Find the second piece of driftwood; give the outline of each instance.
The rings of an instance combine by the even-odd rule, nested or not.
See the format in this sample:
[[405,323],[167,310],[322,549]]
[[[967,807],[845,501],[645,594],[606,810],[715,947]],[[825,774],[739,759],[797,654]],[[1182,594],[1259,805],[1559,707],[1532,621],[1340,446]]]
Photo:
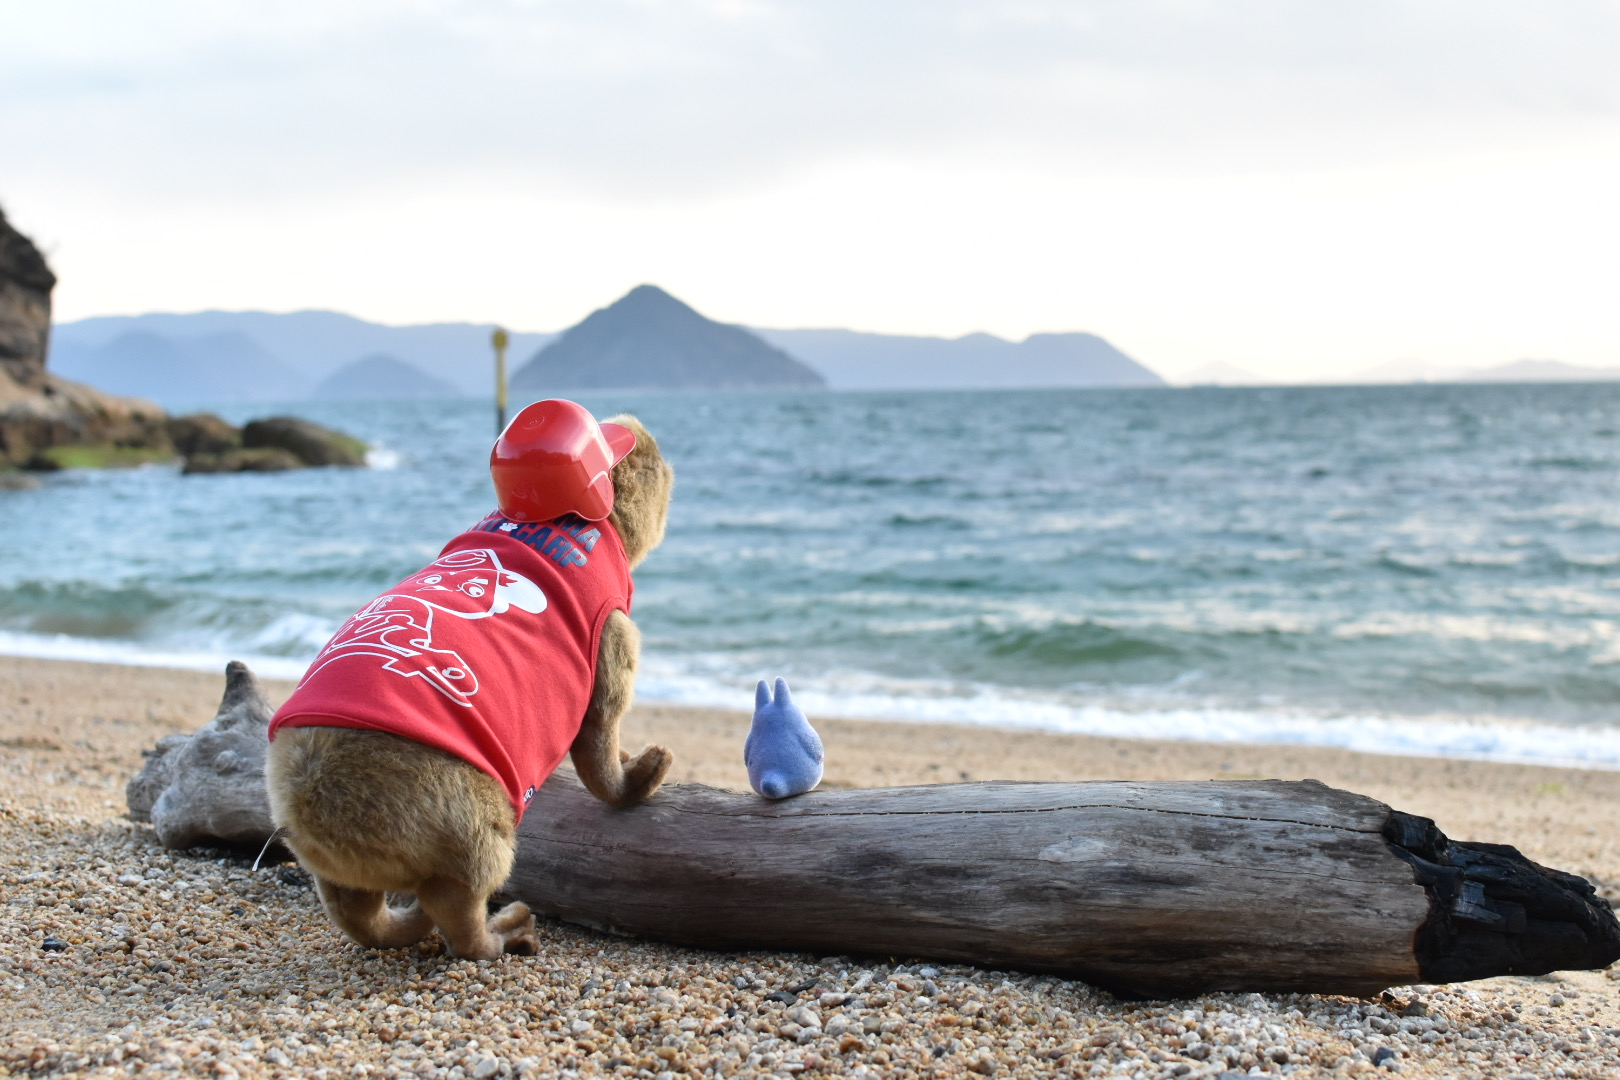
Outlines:
[[1508,846],[1451,843],[1427,820],[1393,811],[1382,802],[1310,781],[1200,782],[983,783],[818,792],[777,803],[696,785],[668,785],[646,806],[617,811],[595,800],[571,774],[558,772],[542,788],[520,826],[517,864],[506,891],[540,912],[599,929],[691,946],[923,958],[1058,974],[1135,997],[1164,997],[1223,990],[1371,994],[1392,985],[1603,967],[1620,957],[1620,923],[1586,880],[1539,867]]
[[164,846],[178,849],[211,842],[239,845],[263,844],[273,832],[264,772],[268,746],[268,725],[273,713],[258,681],[246,664],[234,660],[226,668],[226,689],[215,718],[194,734],[166,736],[147,754],[142,770],[126,785],[126,802],[131,819],[151,823]]
[[[1603,967],[1620,958],[1620,923],[1586,880],[1533,864],[1509,846],[1450,842],[1430,821],[1316,782],[988,783],[817,792],[778,802],[697,785],[668,785],[646,805],[618,811],[596,800],[566,768],[543,785],[520,826],[518,859],[507,891],[543,914],[618,933],[710,949],[764,949],[954,961],[1059,974],[1136,997],[1183,996],[1218,990],[1371,994],[1392,985]],[[273,832],[262,774],[270,707],[248,667],[232,662],[217,717],[195,735],[166,737],[126,791],[131,817],[151,821],[165,846],[180,848],[206,843],[262,844]]]

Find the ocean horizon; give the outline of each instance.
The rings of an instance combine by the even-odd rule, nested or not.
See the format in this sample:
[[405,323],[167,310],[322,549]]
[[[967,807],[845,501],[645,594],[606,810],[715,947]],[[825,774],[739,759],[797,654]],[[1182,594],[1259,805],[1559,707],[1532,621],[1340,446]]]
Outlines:
[[[900,722],[948,722],[1139,738],[1329,746],[1371,752],[1620,769],[1620,512],[1612,498],[1620,465],[1620,384],[1440,385],[1384,387],[579,395],[600,416],[627,409],[645,421],[678,472],[668,539],[638,572],[634,614],[645,635],[639,700],[751,710],[754,681],[784,675],[809,715]],[[50,474],[39,489],[0,494],[0,654],[211,670],[242,658],[263,677],[294,679],[348,613],[428,560],[492,506],[486,460],[495,431],[487,401],[218,406],[229,420],[291,410],[368,440],[373,468],[185,477],[173,466]]]

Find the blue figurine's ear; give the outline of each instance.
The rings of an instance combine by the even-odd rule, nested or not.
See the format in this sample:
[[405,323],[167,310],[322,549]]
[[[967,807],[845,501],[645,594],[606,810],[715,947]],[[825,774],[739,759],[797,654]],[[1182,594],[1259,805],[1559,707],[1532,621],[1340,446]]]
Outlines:
[[775,701],[781,707],[790,709],[793,705],[788,685],[783,677],[777,677],[775,681]]
[[763,680],[758,682],[756,690],[756,710],[764,707],[772,703],[771,691],[767,683]]

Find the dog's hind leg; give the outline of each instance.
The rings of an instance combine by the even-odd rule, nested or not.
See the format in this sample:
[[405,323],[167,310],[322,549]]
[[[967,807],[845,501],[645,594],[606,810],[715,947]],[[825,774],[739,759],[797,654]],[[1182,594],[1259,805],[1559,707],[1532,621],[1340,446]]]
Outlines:
[[340,929],[362,946],[379,949],[403,948],[414,944],[428,935],[433,928],[433,918],[417,904],[404,908],[390,907],[383,892],[344,887],[316,875],[317,891],[328,914]]
[[485,898],[462,882],[442,876],[424,881],[418,888],[418,903],[438,927],[454,953],[464,959],[494,959],[508,952],[533,956],[540,949],[535,919],[526,905],[516,902],[507,905],[493,915],[486,915]]

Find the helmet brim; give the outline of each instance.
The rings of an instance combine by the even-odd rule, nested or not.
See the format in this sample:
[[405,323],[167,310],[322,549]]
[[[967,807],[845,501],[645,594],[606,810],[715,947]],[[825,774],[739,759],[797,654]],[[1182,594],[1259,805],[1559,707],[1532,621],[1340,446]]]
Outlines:
[[612,423],[601,423],[599,426],[612,455],[612,464],[616,465],[632,452],[636,444],[636,436],[632,430],[624,426]]

